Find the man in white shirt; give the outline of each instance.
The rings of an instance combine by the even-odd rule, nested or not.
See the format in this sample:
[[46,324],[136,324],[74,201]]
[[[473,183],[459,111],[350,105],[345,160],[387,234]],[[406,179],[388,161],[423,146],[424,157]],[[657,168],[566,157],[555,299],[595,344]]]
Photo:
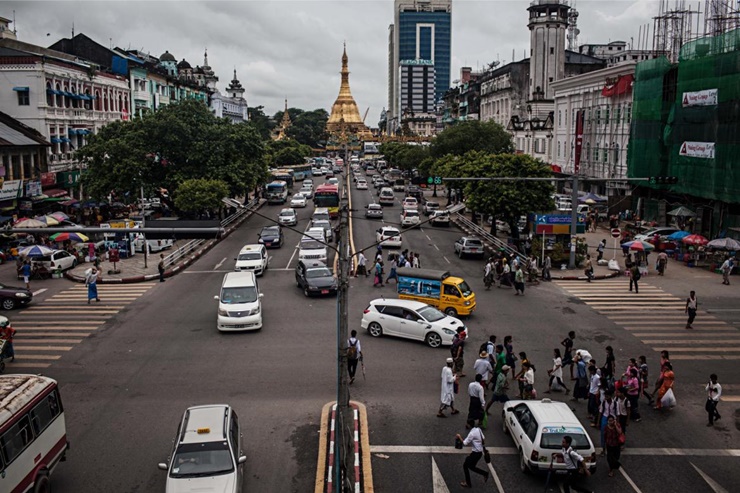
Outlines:
[[[485,477],[483,481],[487,482],[489,477],[489,473],[481,469],[477,468],[477,464],[483,455],[485,437],[480,429],[473,420],[468,420],[468,425],[471,429],[467,436],[463,441],[464,446],[472,445],[472,451],[465,460],[463,466],[465,477],[465,481],[459,484],[463,487],[468,488],[472,487],[471,483],[470,474],[470,470]],[[455,438],[462,439],[461,435],[457,434]]]
[[357,337],[357,330],[351,330],[351,336],[348,340],[347,355],[348,371],[350,379],[349,383],[350,385],[354,382],[357,366],[362,357],[361,345],[359,340]]
[[726,255],[723,263],[720,268],[723,276],[723,284],[728,285],[730,284],[729,280],[729,276],[731,272],[732,268],[732,264],[729,255]]
[[358,267],[356,272],[355,277],[358,277],[358,275],[363,275],[368,276],[367,269],[366,270],[367,259],[361,251],[358,255],[357,259]]
[[444,419],[446,416],[443,411],[448,407],[450,407],[452,416],[460,411],[454,408],[454,384],[456,380],[456,376],[452,373],[452,368],[454,360],[451,358],[447,358],[445,367],[443,367],[441,375],[441,404],[437,416]]
[[600,395],[599,391],[601,378],[600,377],[595,366],[591,365],[588,369],[590,375],[590,379],[587,410],[588,408],[589,419],[594,420],[594,424],[597,417]]
[[570,487],[575,491],[589,493],[590,490],[583,488],[576,484],[579,478],[578,464],[583,461],[583,457],[572,448],[572,438],[567,435],[563,437],[561,444],[562,448],[561,453],[562,453],[567,473],[566,479],[563,484],[563,489],[565,493],[570,493]]
[[474,369],[476,374],[480,374],[482,378],[481,384],[486,387],[493,372],[493,368],[489,360],[487,351],[484,351],[479,354],[479,359],[476,360],[474,364]]
[[705,408],[708,414],[708,422],[707,426],[713,426],[715,420],[721,419],[721,417],[717,410],[717,406],[722,393],[722,386],[717,382],[718,378],[716,374],[710,374],[710,382],[706,385],[707,396],[707,400]]
[[[468,392],[470,400],[469,409],[467,419],[468,423],[472,420],[480,423],[484,416],[484,402],[485,404],[484,389],[482,383],[482,377],[480,374],[476,374],[475,381],[470,383],[468,388]],[[466,425],[466,428],[470,428],[470,425]]]

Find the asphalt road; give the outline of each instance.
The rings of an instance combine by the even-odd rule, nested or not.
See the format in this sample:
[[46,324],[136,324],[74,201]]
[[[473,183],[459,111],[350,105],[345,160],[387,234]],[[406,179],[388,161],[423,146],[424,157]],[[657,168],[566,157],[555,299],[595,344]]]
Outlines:
[[[309,492],[314,486],[321,406],[336,398],[336,298],[305,298],[293,281],[300,233],[286,230],[286,246],[270,251],[270,267],[262,279],[264,328],[260,332],[224,334],[216,332],[216,296],[224,274],[232,269],[235,255],[244,244],[256,242],[259,230],[276,218],[281,206],[265,206],[252,218],[183,273],[155,286],[114,315],[93,336],[82,341],[44,372],[60,382],[72,447],[67,461],[59,466],[52,481],[55,492],[163,492],[166,474],[155,466],[168,457],[179,418],[188,406],[218,402],[232,404],[241,419],[246,454],[245,491]],[[351,398],[367,404],[375,487],[378,492],[435,492],[432,473],[435,467],[450,492],[460,490],[463,457],[452,447],[455,433],[464,433],[464,414],[442,420],[435,417],[440,389],[439,375],[449,351],[428,348],[424,344],[392,338],[374,339],[360,332],[367,376],[351,386]],[[542,392],[552,352],[569,330],[577,331],[576,348],[586,348],[603,363],[603,347],[610,344],[616,349],[618,367],[625,367],[627,358],[646,354],[655,376],[658,355],[650,345],[561,285],[545,283],[527,288],[525,297],[517,297],[508,289],[483,289],[481,260],[456,258],[452,244],[461,233],[454,228],[421,227],[404,232],[404,247],[419,253],[423,268],[445,269],[466,279],[477,294],[478,310],[465,322],[471,333],[465,364],[470,371],[478,347],[490,334],[514,336],[514,351],[526,351],[538,369],[536,387]],[[644,421],[630,426],[623,469],[639,491],[732,491],[740,479],[737,457],[716,456],[717,450],[736,449],[740,437],[735,419],[737,402],[724,402],[719,406],[724,418],[714,429],[705,428],[702,387],[707,374],[718,369],[729,395],[740,388],[736,360],[682,360],[676,363],[678,408],[661,415],[642,406]],[[497,405],[486,434],[488,447],[501,447],[492,462],[505,492],[543,491],[544,479],[521,474],[511,440],[503,434]],[[369,248],[368,259],[374,256],[375,231],[382,221],[364,219],[364,207],[375,195],[375,190],[357,191],[352,187],[354,247]],[[350,328],[358,328],[367,302],[380,296],[395,297],[395,285],[373,288],[371,277],[350,281]],[[637,491],[623,475],[607,479],[604,460],[589,485],[597,491]],[[683,297],[684,285],[653,278],[642,281]],[[384,223],[399,223],[400,206],[385,207]],[[299,210],[298,231],[306,229],[312,208]],[[466,410],[465,379],[458,406]],[[585,420],[585,403],[574,406],[577,415]],[[719,295],[711,304],[717,310],[727,305]],[[716,315],[732,323],[732,312]],[[483,488],[479,478],[474,477],[476,487]],[[412,447],[400,453],[396,446]],[[497,490],[491,481],[484,488]]]

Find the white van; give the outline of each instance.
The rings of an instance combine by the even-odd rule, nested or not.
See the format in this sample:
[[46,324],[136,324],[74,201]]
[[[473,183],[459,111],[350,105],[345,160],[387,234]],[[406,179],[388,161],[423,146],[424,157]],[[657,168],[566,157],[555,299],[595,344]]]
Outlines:
[[265,246],[260,244],[251,244],[243,246],[235,260],[235,271],[252,271],[258,276],[262,275],[268,267],[268,263],[269,261]]
[[257,330],[262,329],[261,299],[263,295],[260,293],[254,272],[250,271],[242,271],[238,272],[228,272],[223,279],[220,295],[213,296],[219,303],[218,308],[217,325],[218,331]]
[[394,193],[392,189],[388,187],[383,187],[380,191],[378,201],[382,205],[386,205],[390,206],[394,205],[395,201],[395,197]]
[[304,236],[299,245],[299,260],[305,261],[309,260],[314,261],[319,261],[325,263],[327,262],[327,250],[326,246],[310,236]]
[[312,218],[312,222],[319,220],[323,220],[330,221],[330,216],[329,209],[325,207],[317,207],[314,211]]

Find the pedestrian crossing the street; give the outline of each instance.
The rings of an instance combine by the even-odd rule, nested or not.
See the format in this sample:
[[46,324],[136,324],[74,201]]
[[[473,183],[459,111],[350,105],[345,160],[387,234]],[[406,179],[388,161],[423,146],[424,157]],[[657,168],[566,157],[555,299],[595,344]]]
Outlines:
[[11,372],[47,368],[78,344],[97,331],[111,318],[150,290],[156,283],[142,283],[126,285],[98,285],[98,294],[102,301],[88,304],[87,289],[84,285],[75,285],[48,298],[41,302],[35,301],[26,308],[8,314],[12,325],[17,331],[13,344],[16,355],[15,362],[6,361],[6,372]]
[[[687,360],[705,361],[716,360],[740,360],[740,329],[701,309],[701,303],[692,329],[686,329],[687,315],[685,314],[686,298],[680,298],[642,280],[639,284],[639,293],[629,292],[629,279],[620,277],[589,283],[582,281],[554,281],[554,283],[630,333],[655,351],[668,350],[672,361]],[[722,400],[740,402],[740,395],[731,395],[723,392]]]

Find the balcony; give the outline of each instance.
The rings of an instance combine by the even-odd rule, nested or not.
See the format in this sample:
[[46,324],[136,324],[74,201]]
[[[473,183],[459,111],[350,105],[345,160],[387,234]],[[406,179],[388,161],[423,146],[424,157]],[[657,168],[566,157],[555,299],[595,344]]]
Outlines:
[[133,96],[134,100],[149,101],[150,101],[151,97],[150,93],[148,91],[142,90],[137,90],[133,91]]

